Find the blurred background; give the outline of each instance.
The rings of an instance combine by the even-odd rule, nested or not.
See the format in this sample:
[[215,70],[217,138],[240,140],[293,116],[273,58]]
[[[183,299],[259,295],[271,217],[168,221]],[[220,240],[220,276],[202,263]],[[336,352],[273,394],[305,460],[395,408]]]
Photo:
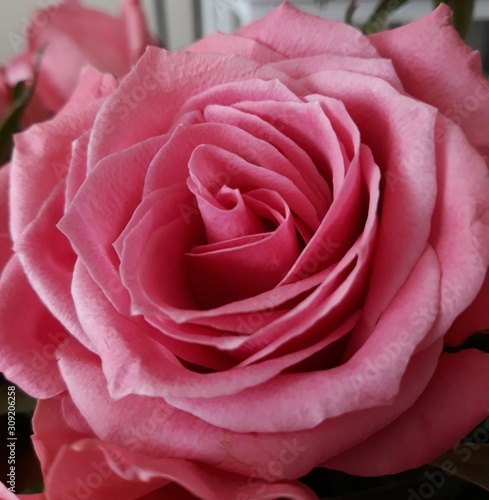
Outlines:
[[[173,50],[184,48],[195,40],[214,31],[230,32],[240,26],[265,15],[283,0],[141,0],[153,33],[156,34],[166,48]],[[21,36],[27,25],[30,16],[35,10],[60,1],[61,0],[22,0],[18,2],[1,2],[0,7],[0,64],[22,49],[10,41],[17,35]],[[489,0],[475,0],[475,18],[467,42],[481,52],[486,70],[489,69]],[[310,13],[337,20],[343,20],[350,0],[331,0],[327,1],[311,0],[289,0],[297,7]],[[412,0],[396,12],[392,19],[394,25],[405,23],[421,17],[429,12],[432,5],[431,0]],[[363,24],[378,2],[377,0],[358,0],[358,8],[353,19],[356,23]],[[85,0],[85,4],[117,14],[121,0]]]

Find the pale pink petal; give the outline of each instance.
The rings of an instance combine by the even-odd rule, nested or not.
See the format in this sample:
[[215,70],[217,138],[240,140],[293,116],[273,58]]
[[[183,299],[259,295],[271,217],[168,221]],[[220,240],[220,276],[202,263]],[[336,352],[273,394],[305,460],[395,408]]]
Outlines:
[[427,137],[433,137],[436,120],[435,110],[397,92],[388,84],[364,75],[355,75],[345,72],[323,72],[302,80],[315,92],[332,96],[342,101],[360,131],[362,142],[369,146],[377,163],[381,168],[385,180],[382,206],[387,208],[381,212],[379,234],[376,246],[376,254],[361,326],[356,330],[349,347],[349,354],[353,353],[368,337],[381,313],[385,310],[395,293],[406,280],[425,249],[431,230],[431,218],[434,210],[436,197],[436,160],[434,142]]
[[[212,424],[239,432],[264,432],[291,431],[314,427],[326,419],[337,417],[346,413],[372,407],[388,405],[397,397],[402,378],[414,353],[430,330],[430,326],[422,325],[412,326],[406,333],[400,325],[406,325],[414,308],[439,297],[438,282],[439,274],[434,266],[435,257],[433,251],[427,250],[410,277],[381,318],[370,338],[349,361],[330,369],[280,376],[236,394],[208,399],[189,399],[166,397],[170,403],[203,419]],[[262,371],[284,362],[284,369],[291,366],[289,359],[278,359],[260,363]],[[251,401],[255,401],[253,413],[243,410]],[[366,373],[371,365],[376,373],[373,377],[367,377]],[[297,419],[297,412],[300,407],[301,419]]]
[[[459,128],[452,123],[444,121],[439,117],[439,129],[444,131],[444,140],[436,145],[438,194],[432,224],[430,241],[438,257],[442,269],[441,294],[438,327],[434,334],[444,335],[456,317],[475,300],[483,284],[489,263],[489,171],[484,160],[473,148]],[[489,316],[485,314],[486,323],[485,328],[489,327]]]
[[8,490],[6,486],[0,481],[0,498],[3,500],[47,500],[45,495],[43,493],[39,494],[17,495]]

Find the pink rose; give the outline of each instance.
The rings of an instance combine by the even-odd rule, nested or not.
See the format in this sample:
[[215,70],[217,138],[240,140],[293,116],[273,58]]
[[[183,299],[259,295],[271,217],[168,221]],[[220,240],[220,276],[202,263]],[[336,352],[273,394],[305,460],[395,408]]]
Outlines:
[[25,35],[11,35],[11,44],[16,48],[27,38],[27,50],[19,56],[8,62],[5,69],[8,82],[13,87],[18,81],[32,80],[39,52],[44,49],[41,62],[39,78],[34,98],[27,115],[27,123],[39,121],[56,112],[66,103],[74,90],[83,67],[89,64],[101,71],[120,77],[124,76],[143,53],[147,45],[156,45],[149,33],[138,0],[124,0],[120,17],[116,18],[100,11],[85,7],[79,0],[63,0],[44,9],[35,12]]
[[[202,498],[312,498],[296,480],[318,465],[365,476],[393,473],[425,464],[449,448],[489,414],[489,392],[481,382],[489,377],[489,357],[475,349],[444,353],[444,345],[459,345],[475,331],[488,327],[489,201],[488,151],[489,87],[482,75],[478,57],[465,46],[451,26],[447,6],[404,28],[366,38],[349,26],[306,15],[285,4],[267,17],[230,35],[215,34],[177,54],[150,47],[122,83],[87,69],[74,96],[58,116],[18,136],[10,176],[10,226],[15,252],[1,275],[0,369],[27,392],[42,400],[35,415],[35,440],[49,491],[77,478],[86,483],[99,459],[111,477],[93,490],[99,497],[140,498],[169,479]],[[121,466],[111,455],[124,457]]]

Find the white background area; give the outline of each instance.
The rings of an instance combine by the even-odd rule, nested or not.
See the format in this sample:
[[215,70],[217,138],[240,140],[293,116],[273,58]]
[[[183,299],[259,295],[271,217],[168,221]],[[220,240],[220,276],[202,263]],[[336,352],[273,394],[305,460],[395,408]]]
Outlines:
[[[202,0],[202,30],[205,35],[214,31],[231,32],[238,26],[263,16],[283,1],[281,0]],[[168,48],[172,50],[184,48],[194,40],[194,24],[192,0],[140,0],[145,11],[152,33],[157,34],[156,1],[162,2],[166,15],[166,35],[168,42]],[[50,3],[58,3],[62,0],[0,0],[0,65],[23,49],[17,47],[15,51],[8,34],[22,35],[25,31],[30,15],[36,10]],[[348,0],[331,0],[320,8],[314,0],[291,0],[298,7],[310,13],[338,20],[343,20]],[[432,4],[431,0],[414,0],[396,12],[393,21],[402,23],[411,21],[428,13],[431,9]],[[84,0],[84,4],[116,15],[123,0]],[[358,0],[359,8],[355,15],[355,20],[362,24],[379,0]],[[475,17],[479,19],[489,19],[489,0],[476,0]]]

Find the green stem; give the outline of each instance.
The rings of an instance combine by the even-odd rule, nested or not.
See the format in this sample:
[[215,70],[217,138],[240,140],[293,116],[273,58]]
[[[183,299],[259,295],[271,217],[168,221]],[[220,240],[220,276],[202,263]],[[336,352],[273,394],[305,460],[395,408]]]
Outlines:
[[379,32],[386,28],[393,12],[411,0],[381,0],[377,7],[364,26],[362,31],[367,35]]
[[353,25],[353,17],[354,13],[358,7],[357,0],[351,0],[345,14],[345,22],[350,25]]

